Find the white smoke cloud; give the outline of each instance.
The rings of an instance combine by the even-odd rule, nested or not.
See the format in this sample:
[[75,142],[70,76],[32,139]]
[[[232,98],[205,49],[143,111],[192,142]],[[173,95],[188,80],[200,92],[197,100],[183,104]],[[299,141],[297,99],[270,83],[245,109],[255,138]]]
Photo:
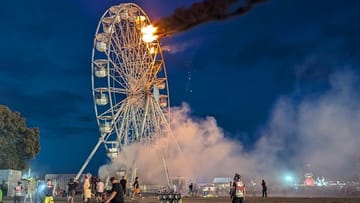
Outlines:
[[[360,107],[360,98],[358,93],[355,88],[358,87],[358,79],[353,71],[347,71],[342,73],[336,73],[331,76],[329,80],[330,87],[328,91],[318,95],[310,95],[299,102],[286,97],[280,98],[275,106],[268,125],[256,148],[256,153],[261,154],[266,154],[274,163],[279,163],[299,172],[306,169],[312,170],[315,176],[325,176],[335,178],[346,178],[356,175],[355,161],[360,161],[356,158],[359,154],[360,135],[359,137]],[[310,165],[307,169],[306,165]]]
[[[360,136],[360,99],[359,94],[356,90],[358,79],[353,72],[333,74],[329,80],[330,87],[328,91],[315,95],[310,95],[300,100],[295,100],[290,97],[280,97],[274,106],[267,125],[260,131],[261,137],[255,145],[255,150],[245,151],[241,142],[225,137],[223,130],[217,124],[215,118],[209,117],[203,119],[190,117],[190,106],[186,104],[172,108],[172,128],[173,134],[170,138],[167,150],[167,165],[170,177],[178,176],[187,177],[191,180],[200,182],[211,181],[215,177],[232,177],[235,172],[241,173],[245,180],[254,180],[258,182],[265,178],[272,181],[278,181],[283,171],[292,170],[297,171],[299,179],[303,179],[303,175],[306,171],[308,164],[310,170],[317,176],[326,175],[330,177],[346,177],[356,174],[354,163],[358,161],[355,157],[359,154]],[[151,146],[145,147],[141,145],[131,145],[113,163],[101,167],[99,171],[100,177],[112,175],[124,165],[132,165],[132,160],[136,159],[138,173],[144,182],[148,182],[165,184],[164,166],[161,157],[161,150],[164,145]],[[177,150],[175,139],[181,147],[181,151]]]

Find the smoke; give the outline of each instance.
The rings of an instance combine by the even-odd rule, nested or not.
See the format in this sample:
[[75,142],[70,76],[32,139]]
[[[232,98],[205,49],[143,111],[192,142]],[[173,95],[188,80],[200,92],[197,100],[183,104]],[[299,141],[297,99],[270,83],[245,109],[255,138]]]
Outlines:
[[[166,157],[168,170],[171,177],[186,177],[193,181],[209,182],[215,177],[232,177],[235,172],[240,173],[246,181],[254,180],[258,182],[264,178],[271,182],[279,182],[284,173],[290,171],[297,175],[297,179],[302,182],[304,173],[310,170],[317,176],[324,176],[329,179],[334,178],[346,178],[356,174],[355,162],[359,153],[360,137],[360,96],[356,89],[359,85],[359,78],[355,77],[353,72],[349,71],[344,73],[335,73],[329,79],[329,89],[321,94],[315,95],[309,95],[299,101],[294,99],[290,96],[286,97],[280,97],[274,106],[267,125],[260,131],[261,137],[255,144],[255,148],[250,151],[244,150],[243,144],[224,136],[224,132],[217,124],[216,119],[212,117],[202,118],[191,118],[190,113],[190,107],[186,104],[172,108],[172,126],[173,134],[168,144],[163,140],[154,146],[134,145],[130,146],[113,162],[100,168],[99,173],[101,178],[113,174],[125,165],[131,165],[136,158],[136,165],[142,181],[147,182],[165,184],[164,166],[161,157],[161,150],[167,149]],[[181,147],[181,151],[177,150],[175,139]]]
[[[172,15],[161,19],[154,23],[155,26],[158,27],[157,35],[161,37],[169,36],[180,32],[185,31],[195,26],[209,21],[218,20],[224,20],[234,16],[242,15],[250,11],[256,4],[264,2],[265,0],[205,0],[203,2],[199,2],[195,3],[188,8],[180,8],[176,9]],[[238,3],[242,4],[236,8]]]
[[282,165],[285,169],[297,171],[300,179],[303,178],[301,172],[311,171],[317,176],[325,176],[331,178],[347,178],[354,177],[357,172],[355,165],[358,160],[360,139],[358,133],[360,129],[358,124],[360,121],[360,95],[356,90],[359,85],[359,79],[354,71],[350,71],[333,73],[329,78],[329,90],[321,94],[317,94],[309,95],[300,101],[296,101],[290,97],[283,97],[279,99],[274,108],[268,125],[263,131],[263,135],[257,144],[255,154],[270,158],[263,165],[271,168],[269,164],[273,164]]

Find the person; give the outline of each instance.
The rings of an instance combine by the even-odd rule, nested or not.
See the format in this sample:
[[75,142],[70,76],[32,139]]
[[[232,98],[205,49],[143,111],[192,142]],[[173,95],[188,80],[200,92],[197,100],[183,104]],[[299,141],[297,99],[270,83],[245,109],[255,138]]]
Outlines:
[[133,184],[133,197],[138,196],[136,195],[141,195],[141,194],[140,191],[141,193],[140,189],[139,184],[140,186],[139,182],[139,178],[137,177],[135,177],[135,180]]
[[15,193],[14,198],[14,203],[20,203],[23,190],[23,187],[21,182],[19,180],[18,184],[14,189]]
[[112,187],[110,195],[105,201],[104,203],[124,203],[124,191],[122,190],[122,186],[120,184],[119,180],[115,177],[111,177],[110,180],[111,184],[112,182]]
[[8,190],[8,186],[6,182],[4,181],[6,180],[3,180],[1,186],[1,188],[3,196],[4,197],[8,196],[7,195]]
[[74,201],[74,197],[76,193],[76,189],[78,185],[78,183],[74,178],[70,178],[70,179],[67,185],[67,191],[66,189],[67,197],[67,202],[69,203],[73,203]]
[[43,203],[45,198],[45,192],[46,184],[45,182],[38,179],[36,184],[36,191],[34,201],[36,203]]
[[0,203],[2,203],[3,195],[2,189],[0,187]]
[[133,195],[132,195],[134,200],[135,196],[137,196],[141,197],[141,194],[139,185],[139,181],[138,179],[140,178],[136,177],[134,182],[133,184],[134,192],[133,190]]
[[241,177],[240,175],[236,173],[234,177],[234,181],[232,187],[232,195],[231,193],[232,199],[232,203],[243,203],[245,200],[246,191],[245,184],[242,182]]
[[120,181],[120,185],[121,185],[124,192],[124,195],[126,195],[126,191],[127,179],[126,181],[125,176],[122,176],[121,180]]
[[53,203],[54,201],[54,184],[53,186],[52,181],[51,179],[47,179],[47,181],[45,191],[45,196],[44,203]]
[[104,181],[103,183],[99,177],[97,180],[96,187],[96,191],[95,195],[96,199],[98,202],[102,202],[103,198],[104,190],[105,186],[104,185]]
[[189,186],[189,193],[192,197],[194,195],[193,190],[193,184],[191,181],[191,184]]
[[25,186],[25,190],[24,203],[26,203],[29,198],[30,202],[31,203],[32,203],[33,198],[33,194],[35,191],[36,183],[35,179],[31,178],[32,179],[26,179],[27,183]]
[[262,185],[262,196],[263,198],[267,198],[267,186],[265,181],[264,180],[263,178],[261,185]]
[[91,197],[91,184],[90,182],[91,178],[91,174],[89,173],[87,174],[86,174],[84,179],[83,186],[83,202],[86,203],[88,202]]

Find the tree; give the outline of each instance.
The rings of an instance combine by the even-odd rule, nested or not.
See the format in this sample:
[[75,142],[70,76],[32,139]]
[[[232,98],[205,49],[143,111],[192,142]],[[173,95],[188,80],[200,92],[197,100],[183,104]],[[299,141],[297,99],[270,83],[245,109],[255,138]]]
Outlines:
[[34,158],[40,151],[39,132],[39,128],[30,128],[26,127],[26,119],[20,116],[20,113],[16,112],[12,112],[7,106],[0,105],[0,169],[7,169],[24,170],[28,169],[28,162]]

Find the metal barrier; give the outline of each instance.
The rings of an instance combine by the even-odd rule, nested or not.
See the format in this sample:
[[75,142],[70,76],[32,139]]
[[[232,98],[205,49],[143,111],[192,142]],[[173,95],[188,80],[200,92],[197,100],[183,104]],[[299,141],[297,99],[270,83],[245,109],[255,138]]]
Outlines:
[[158,192],[157,197],[160,203],[182,203],[182,198],[181,194],[177,193],[159,193]]

